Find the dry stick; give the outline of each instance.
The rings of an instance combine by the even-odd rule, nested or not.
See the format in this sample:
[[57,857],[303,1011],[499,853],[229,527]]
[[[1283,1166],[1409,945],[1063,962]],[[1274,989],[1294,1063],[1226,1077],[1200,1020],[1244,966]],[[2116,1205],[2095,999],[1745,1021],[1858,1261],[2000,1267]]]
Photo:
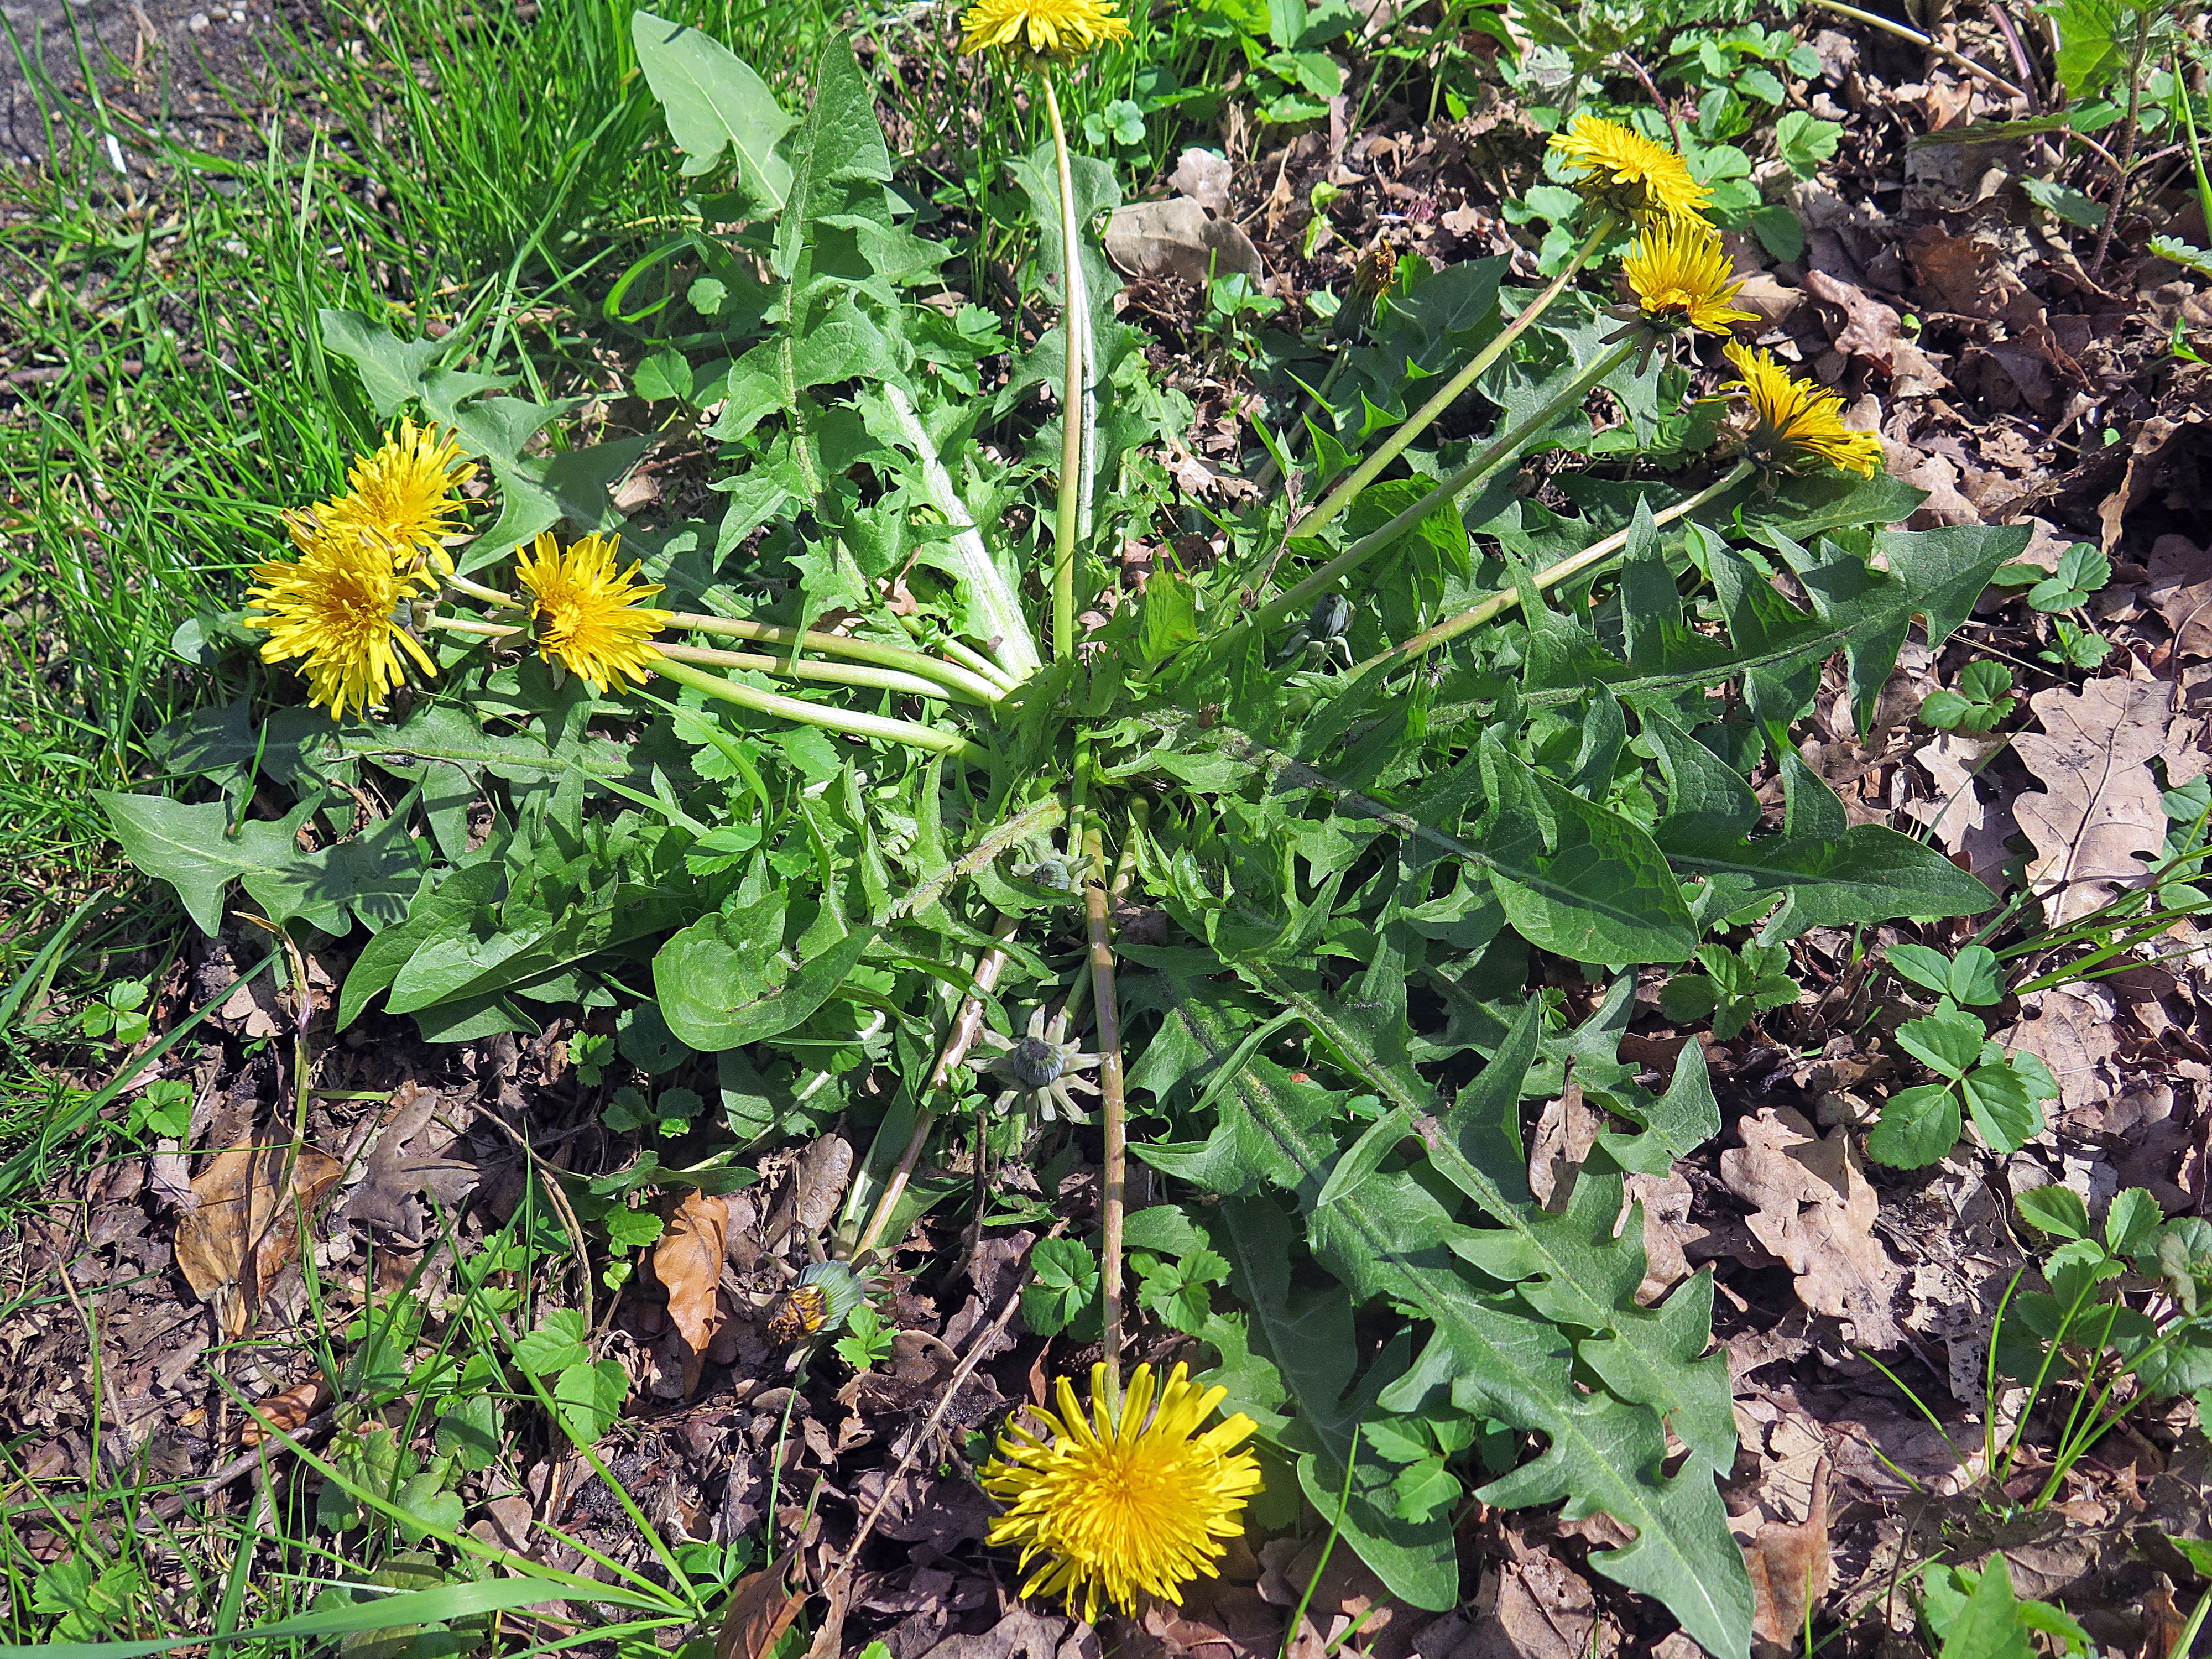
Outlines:
[[1109,907],[1108,878],[1102,834],[1093,823],[1085,823],[1082,847],[1089,868],[1085,884],[1089,952],[1097,1032],[1103,1129],[1102,1292],[1104,1352],[1109,1401],[1119,1412],[1122,1307],[1122,1269],[1126,1164],[1126,1110],[1121,1046]]
[[[910,1467],[921,1449],[931,1440],[993,1340],[1011,1322],[1029,1276],[1026,1273],[1011,1291],[989,1328],[978,1334],[947,1381],[937,1405],[920,1431],[914,1436],[890,1473],[881,1496],[872,1508],[836,1567],[823,1581],[823,1595],[848,1576],[861,1551],[896,1492],[897,1483]],[[1058,1237],[1066,1224],[1056,1221],[1047,1236]]]
[[2148,34],[2153,15],[2147,7],[2139,14],[2133,63],[2136,72],[2130,78],[2127,122],[2119,158],[2116,165],[2112,196],[2099,234],[2097,246],[2087,273],[2094,283],[2107,255],[2127,192],[2128,183],[2139,134],[2139,119],[2143,80],[2142,67],[2147,56]]
[[1808,3],[1850,18],[1921,46],[1923,50],[1978,76],[2008,96],[2027,99],[2027,94],[2020,88],[1962,54],[1939,43],[1920,31],[1883,16],[1836,0],[1808,0]]
[[1690,150],[1680,122],[1674,108],[1662,94],[1655,82],[1638,58],[1626,50],[1616,54],[1630,69],[1653,100],[1654,104],[1668,122],[1674,137],[1676,150],[1686,156]]
[[[1357,676],[1378,666],[1391,666],[1443,645],[1521,603],[1518,586],[1491,594],[1477,605],[1358,665],[1352,672]],[[1534,574],[1533,584],[1540,592],[1595,565],[1626,546],[1633,531],[1632,525]],[[1651,517],[1654,528],[1684,516],[1729,490],[1751,473],[1753,464],[1745,459],[1711,486]]]
[[2033,67],[2022,40],[2002,0],[1990,0],[1987,8],[1993,21],[2005,39],[2021,82],[2022,89],[2027,100],[2031,117],[2043,113],[2042,101],[2036,90]]
[[1606,212],[1567,265],[1516,318],[1435,393],[1410,419],[1394,430],[1385,442],[1294,526],[1292,534],[1314,535],[1340,514],[1359,493],[1416,438],[1444,413],[1486,368],[1492,366],[1562,293],[1619,222],[1616,216]]
[[[1010,958],[1006,951],[995,946],[986,951],[973,971],[973,987],[959,1006],[945,1046],[925,1085],[925,1099],[947,1086],[947,1079],[964,1060],[981,1026],[984,1001]],[[914,1132],[853,1252],[855,1261],[864,1259],[878,1241],[919,1161],[938,1114],[926,1105],[918,1110]],[[994,938],[1008,939],[1018,927],[1018,918],[1001,916],[994,926]]]

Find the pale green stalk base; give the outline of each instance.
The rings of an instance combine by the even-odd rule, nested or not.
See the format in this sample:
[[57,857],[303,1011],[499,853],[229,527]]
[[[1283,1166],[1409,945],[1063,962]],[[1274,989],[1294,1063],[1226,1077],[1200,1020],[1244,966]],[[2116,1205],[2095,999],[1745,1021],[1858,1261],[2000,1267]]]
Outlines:
[[1293,534],[1315,535],[1343,512],[1356,496],[1419,434],[1428,428],[1544,313],[1620,223],[1616,215],[1605,211],[1567,266],[1497,336],[1488,343],[1413,415],[1389,434],[1385,442],[1293,527]]
[[708,696],[750,710],[828,731],[898,744],[930,752],[950,755],[980,768],[990,768],[994,760],[988,752],[957,734],[920,724],[824,706],[763,690],[714,675],[666,657],[653,663],[653,672]]
[[1401,538],[1437,510],[1515,457],[1531,436],[1544,430],[1563,410],[1572,405],[1644,345],[1644,337],[1640,330],[1605,354],[1522,422],[1501,436],[1406,510],[1359,540],[1285,592],[1248,616],[1248,622],[1264,626],[1333,586],[1335,581]]
[[[655,648],[668,659],[704,665],[739,669],[811,682],[863,688],[988,708],[998,700],[995,696],[985,696],[898,670],[850,663],[828,662],[726,651],[668,641],[655,641]],[[442,631],[492,639],[527,638],[526,629],[455,617],[438,617],[431,624]]]
[[[927,693],[985,704],[995,703],[1002,694],[995,684],[977,672],[912,650],[820,632],[702,614],[672,612],[669,625],[675,629],[806,649],[897,672],[929,681],[944,689]],[[868,680],[851,680],[850,684],[878,684]]]
[[1084,461],[1083,421],[1086,392],[1083,372],[1088,320],[1080,259],[1079,227],[1075,210],[1070,155],[1059,101],[1048,72],[1040,72],[1039,79],[1044,95],[1056,158],[1063,254],[1063,320],[1066,365],[1063,379],[1061,465],[1056,513],[1053,592],[1053,653],[1056,661],[1073,658],[1075,641],[1074,570],[1079,526]]
[[[1477,605],[1356,665],[1352,673],[1356,677],[1378,668],[1390,668],[1441,646],[1520,604],[1522,596],[1518,586],[1492,593]],[[1633,527],[1618,532],[1534,574],[1532,583],[1540,592],[1593,567],[1625,548]],[[1751,474],[1753,463],[1741,459],[1729,473],[1701,491],[1652,516],[1654,527],[1672,522],[1728,491]]]

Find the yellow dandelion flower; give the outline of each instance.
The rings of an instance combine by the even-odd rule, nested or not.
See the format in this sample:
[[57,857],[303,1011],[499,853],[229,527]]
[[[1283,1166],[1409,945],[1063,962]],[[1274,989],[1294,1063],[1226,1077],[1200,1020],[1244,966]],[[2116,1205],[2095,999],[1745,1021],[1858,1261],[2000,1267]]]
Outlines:
[[333,720],[380,705],[404,679],[402,651],[425,673],[435,673],[435,664],[399,621],[398,612],[411,596],[418,579],[399,568],[391,544],[369,535],[340,533],[295,522],[290,527],[301,556],[291,562],[270,561],[258,565],[246,598],[262,614],[247,614],[243,623],[270,633],[259,654],[270,664],[303,659],[311,707],[327,707]]
[[1066,1377],[1057,1382],[1057,1412],[1035,1411],[1050,1431],[1043,1439],[1010,1424],[981,1476],[984,1489],[1009,1507],[992,1525],[988,1544],[1021,1546],[1022,1595],[1063,1596],[1069,1611],[1095,1623],[1103,1601],[1133,1613],[1146,1595],[1181,1604],[1181,1586],[1200,1575],[1217,1576],[1223,1540],[1243,1534],[1244,1504],[1262,1485],[1257,1460],[1240,1447],[1257,1426],[1241,1413],[1200,1432],[1227,1393],[1223,1388],[1203,1389],[1188,1382],[1188,1366],[1178,1364],[1158,1392],[1152,1366],[1139,1365],[1130,1378],[1117,1413],[1109,1406],[1103,1364],[1092,1368],[1087,1418]]
[[1701,220],[1672,220],[1643,229],[1623,262],[1623,270],[1644,316],[1658,322],[1726,335],[1734,322],[1756,320],[1754,314],[1735,309],[1730,303],[1742,287],[1717,232]]
[[619,572],[616,562],[620,538],[593,533],[562,551],[550,532],[538,535],[532,551],[517,557],[516,577],[532,597],[536,640],[542,658],[564,665],[603,696],[619,674],[641,684],[647,678],[645,665],[662,653],[651,637],[667,623],[672,613],[638,603],[662,591],[662,586],[637,580],[638,562]]
[[1618,210],[1648,225],[1668,219],[1698,219],[1711,200],[1711,191],[1693,178],[1682,157],[1674,150],[1618,124],[1587,115],[1576,116],[1565,132],[1553,135],[1549,144],[1565,166],[1584,175],[1576,182],[1586,198]]
[[1795,378],[1769,352],[1730,343],[1723,349],[1742,378],[1723,387],[1723,392],[1739,389],[1749,398],[1755,422],[1747,446],[1753,454],[1774,465],[1786,466],[1805,456],[1814,456],[1865,477],[1872,477],[1881,466],[1884,453],[1879,434],[1845,428],[1842,420],[1843,398],[1814,384]]
[[374,453],[358,458],[349,472],[347,493],[300,514],[333,532],[368,531],[394,545],[398,559],[418,567],[426,561],[446,573],[453,569],[442,538],[463,529],[465,504],[458,491],[477,471],[473,463],[465,463],[459,434],[434,425],[419,427],[411,420],[403,420]]
[[977,0],[962,15],[963,51],[969,53],[994,48],[1020,57],[1049,58],[1066,62],[1088,53],[1104,43],[1127,40],[1131,34],[1127,22],[1117,14],[1114,0]]

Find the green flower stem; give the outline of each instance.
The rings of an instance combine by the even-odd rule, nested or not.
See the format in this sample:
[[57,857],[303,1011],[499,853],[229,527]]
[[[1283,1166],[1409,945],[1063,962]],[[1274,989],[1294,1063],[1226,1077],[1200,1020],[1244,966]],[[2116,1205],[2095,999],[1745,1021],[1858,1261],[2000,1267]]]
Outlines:
[[992,766],[993,756],[958,734],[928,726],[822,705],[752,688],[663,656],[652,663],[653,672],[705,695],[753,711],[824,730],[902,744],[930,752],[951,755],[980,769]]
[[1605,210],[1568,265],[1408,420],[1395,429],[1379,448],[1342,481],[1294,527],[1294,534],[1314,535],[1342,513],[1357,495],[1419,434],[1433,424],[1549,307],[1620,222],[1617,216]]
[[747,670],[819,683],[862,687],[988,708],[994,701],[897,670],[857,664],[790,659],[750,653],[732,652],[663,641],[656,644],[663,653],[675,659],[704,665]]
[[1561,411],[1580,402],[1591,388],[1644,347],[1648,337],[1640,328],[1607,351],[1525,420],[1491,443],[1462,467],[1434,487],[1417,502],[1352,544],[1291,589],[1247,616],[1262,627],[1307,602],[1406,534],[1430,515],[1511,459],[1532,437],[1546,429]]
[[1080,259],[1079,228],[1075,209],[1070,154],[1057,94],[1047,70],[1040,75],[1056,157],[1063,260],[1063,325],[1066,363],[1062,387],[1063,428],[1053,575],[1053,651],[1055,660],[1073,656],[1075,641],[1074,575],[1081,507],[1084,462],[1083,413],[1087,395],[1084,373],[1088,317]]
[[[1517,587],[1495,592],[1468,609],[1358,665],[1352,672],[1356,677],[1377,668],[1391,668],[1441,646],[1520,604],[1522,595]],[[1630,538],[1631,529],[1624,529],[1534,574],[1533,585],[1540,592],[1591,568],[1621,550]],[[1701,491],[1652,516],[1655,527],[1680,519],[1734,488],[1753,471],[1751,461],[1741,460],[1726,475]]]
[[[794,659],[757,653],[729,652],[669,641],[655,641],[656,648],[669,659],[705,665],[739,669],[809,681],[858,687],[988,707],[998,701],[995,694],[980,695],[962,684],[949,684],[896,669],[858,664]],[[433,625],[444,631],[494,639],[526,637],[527,629],[456,617],[437,617]]]
[[[992,681],[967,668],[945,662],[921,652],[849,638],[846,636],[741,619],[681,612],[671,614],[669,626],[673,629],[807,649],[891,670],[933,682],[945,690],[927,695],[951,694],[958,700],[988,704],[998,702],[1002,693]],[[777,671],[805,674],[805,664]],[[850,684],[878,684],[871,680],[852,680]],[[830,678],[833,676],[817,674],[810,678]]]
[[963,641],[948,636],[940,642],[945,655],[1006,691],[1014,690],[1020,682],[982,653],[969,647]]
[[442,579],[446,586],[460,593],[506,608],[527,609],[526,602],[513,595],[486,586],[456,573],[444,575]]

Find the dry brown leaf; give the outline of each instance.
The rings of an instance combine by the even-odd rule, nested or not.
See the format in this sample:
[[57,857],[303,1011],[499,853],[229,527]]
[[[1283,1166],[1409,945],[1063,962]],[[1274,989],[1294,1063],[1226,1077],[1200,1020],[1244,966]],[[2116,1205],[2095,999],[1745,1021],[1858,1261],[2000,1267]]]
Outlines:
[[2014,828],[2009,811],[1984,800],[1974,779],[1984,765],[2008,745],[2007,738],[1944,732],[1914,750],[1912,758],[1928,775],[1935,796],[1931,800],[1906,802],[1903,809],[1906,815],[1929,830],[1931,838],[1947,854],[1961,860],[1970,872],[1997,889],[2004,886],[1999,872],[2010,854],[2004,841]]
[[2042,1058],[2060,1088],[2060,1109],[2069,1113],[2101,1107],[2118,1093],[2118,1035],[2114,1000],[2103,987],[2079,983],[2035,993],[2021,1000],[2020,1020],[1996,1037],[2008,1049],[2020,1048]]
[[1738,1122],[1744,1146],[1721,1153],[1721,1176],[1729,1190],[1755,1209],[1746,1223],[1757,1241],[1792,1270],[1799,1299],[1812,1310],[1849,1322],[1859,1344],[1880,1352],[1894,1346],[1903,1339],[1891,1307],[1901,1272],[1872,1231],[1879,1210],[1876,1194],[1864,1175],[1849,1127],[1839,1127],[1824,1140],[1803,1116],[1789,1107],[1769,1107]]
[[333,1395],[319,1375],[257,1402],[255,1408],[260,1416],[247,1419],[240,1430],[239,1443],[244,1448],[258,1447],[268,1435],[260,1419],[266,1418],[275,1429],[288,1434],[295,1433],[330,1401]]
[[1843,311],[1845,320],[1832,338],[1836,350],[1873,365],[1892,376],[1893,393],[1898,396],[1924,396],[1948,386],[1948,380],[1924,351],[1901,336],[1902,317],[1894,308],[1870,296],[1864,289],[1817,268],[1806,272],[1804,288],[1817,299]]
[[769,1568],[741,1577],[733,1589],[716,1643],[716,1659],[763,1659],[797,1617],[806,1599],[804,1590],[793,1594],[786,1586],[799,1551],[795,1544],[781,1554]]
[[653,1260],[655,1276],[668,1292],[668,1316],[696,1356],[703,1356],[726,1317],[719,1293],[726,1243],[728,1206],[725,1198],[695,1191],[686,1194],[655,1247]]
[[[219,1154],[191,1184],[197,1206],[179,1217],[174,1241],[177,1261],[198,1299],[213,1304],[226,1334],[235,1339],[249,1330],[262,1295],[297,1253],[297,1218],[337,1181],[343,1170],[339,1163],[311,1147],[301,1147],[292,1170],[292,1205],[281,1204],[279,1192],[288,1159],[288,1147],[249,1139]],[[256,1269],[249,1279],[243,1271],[251,1249]]]
[[428,1217],[416,1194],[428,1192],[449,1211],[476,1187],[480,1174],[474,1164],[447,1156],[459,1145],[459,1138],[435,1120],[443,1097],[436,1091],[404,1081],[393,1091],[393,1109],[374,1145],[365,1176],[337,1212],[337,1223],[359,1221],[410,1248],[423,1243]]
[[1891,475],[1926,493],[1928,499],[1916,508],[1906,522],[1915,529],[1982,523],[1982,513],[1959,488],[1961,475],[1956,464],[1945,455],[1921,451],[1895,441],[1886,444],[1885,467]]
[[2054,686],[2029,699],[2044,731],[2016,734],[2014,747],[2023,763],[2048,786],[2048,793],[2025,792],[2012,803],[2015,820],[2038,850],[2026,869],[2029,884],[2042,894],[2050,925],[2058,927],[2106,903],[2120,888],[2139,886],[2163,848],[2166,830],[2160,784],[2148,763],[2166,748],[2172,705],[2172,687],[2166,683],[2109,678],[2088,682],[2078,693]]
[[1830,1550],[1828,1503],[1830,1467],[1824,1458],[1814,1477],[1811,1510],[1803,1523],[1773,1522],[1762,1525],[1744,1554],[1754,1594],[1754,1652],[1763,1659],[1778,1659],[1802,1650],[1808,1611],[1816,1607],[1834,1581]]
[[1200,202],[1186,196],[1163,201],[1131,204],[1114,210],[1103,236],[1106,252],[1118,270],[1133,276],[1172,276],[1202,284],[1212,277],[1241,270],[1256,287],[1266,279],[1260,252],[1244,231],[1231,220],[1210,218]]
[[2176,656],[2201,659],[2212,656],[2212,547],[2200,549],[2186,537],[2170,534],[2160,537],[2153,544],[2148,559],[2149,583],[2145,595],[2174,633],[2173,651]]
[[1212,151],[1194,146],[1182,151],[1170,182],[1178,191],[1218,216],[1229,213],[1233,170],[1226,159]]

